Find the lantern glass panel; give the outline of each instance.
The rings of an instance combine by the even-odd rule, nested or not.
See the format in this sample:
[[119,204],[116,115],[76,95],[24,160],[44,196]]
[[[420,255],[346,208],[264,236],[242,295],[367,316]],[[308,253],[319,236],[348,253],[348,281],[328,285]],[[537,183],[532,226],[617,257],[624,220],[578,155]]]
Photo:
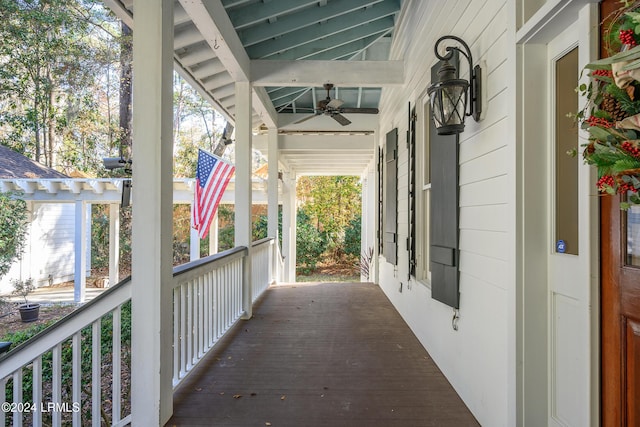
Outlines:
[[464,123],[466,108],[466,91],[468,87],[468,81],[456,79],[452,81],[438,83],[432,87],[430,91],[431,99],[431,104],[434,122],[439,134],[449,134],[462,132],[464,128]]

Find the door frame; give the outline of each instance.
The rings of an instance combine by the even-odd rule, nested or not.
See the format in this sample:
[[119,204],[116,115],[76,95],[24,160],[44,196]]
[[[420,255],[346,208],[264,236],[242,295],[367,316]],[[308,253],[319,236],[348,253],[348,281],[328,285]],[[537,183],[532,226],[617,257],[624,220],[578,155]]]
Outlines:
[[[552,407],[551,402],[550,373],[551,369],[549,331],[552,312],[549,303],[549,284],[547,277],[550,250],[549,239],[551,203],[551,169],[549,145],[540,143],[550,125],[549,109],[546,88],[551,87],[547,56],[547,44],[576,21],[579,26],[580,66],[597,57],[598,35],[598,4],[579,0],[563,2],[565,11],[541,8],[516,34],[516,86],[518,95],[516,113],[516,158],[517,196],[516,227],[518,243],[516,257],[517,282],[516,287],[516,327],[519,335],[516,348],[517,368],[516,376],[517,388],[516,402],[517,424],[524,426],[547,425]],[[599,319],[599,221],[594,169],[581,164],[579,171],[581,181],[590,184],[580,186],[580,211],[586,213],[588,235],[580,235],[580,253],[587,255],[588,262],[583,268],[583,280],[580,285],[588,287],[588,305],[582,318],[588,325],[587,335],[589,360],[586,381],[590,389],[584,403],[590,408],[588,415],[590,425],[599,425],[599,374],[600,370]]]

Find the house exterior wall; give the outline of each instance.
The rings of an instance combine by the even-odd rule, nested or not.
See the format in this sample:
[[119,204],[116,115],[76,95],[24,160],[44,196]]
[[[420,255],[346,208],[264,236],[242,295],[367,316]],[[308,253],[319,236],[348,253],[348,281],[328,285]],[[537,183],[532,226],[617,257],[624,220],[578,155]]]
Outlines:
[[[510,87],[515,49],[513,39],[515,16],[513,2],[501,0],[472,1],[462,0],[454,3],[413,1],[403,9],[392,47],[391,59],[404,59],[406,85],[395,88],[385,88],[382,93],[380,123],[380,146],[384,146],[384,135],[394,127],[398,127],[398,265],[393,266],[380,257],[380,285],[464,401],[482,425],[501,426],[515,424],[515,285],[515,163],[514,113],[512,109],[515,87]],[[429,280],[408,279],[408,253],[404,244],[408,231],[408,154],[406,146],[407,103],[419,106],[417,146],[423,143],[424,115],[420,111],[426,100],[426,90],[430,83],[431,68],[437,61],[433,49],[436,39],[447,34],[459,36],[469,44],[475,64],[481,63],[485,88],[484,118],[478,124],[468,117],[465,132],[460,135],[459,183],[460,187],[460,317],[457,331],[452,328],[453,309],[432,299]],[[418,245],[423,246],[428,225],[426,210],[418,210]],[[463,57],[460,72],[464,78],[469,73]],[[423,182],[418,166],[418,186]]]
[[[0,294],[5,294],[12,291],[10,279],[17,278],[26,279],[30,277],[34,279],[34,283],[37,287],[49,284],[51,274],[51,283],[58,283],[74,279],[74,260],[75,206],[71,203],[35,203],[31,203],[30,225],[27,244],[22,259],[15,262],[8,274],[0,282]],[[88,245],[88,256],[90,260],[90,245]]]

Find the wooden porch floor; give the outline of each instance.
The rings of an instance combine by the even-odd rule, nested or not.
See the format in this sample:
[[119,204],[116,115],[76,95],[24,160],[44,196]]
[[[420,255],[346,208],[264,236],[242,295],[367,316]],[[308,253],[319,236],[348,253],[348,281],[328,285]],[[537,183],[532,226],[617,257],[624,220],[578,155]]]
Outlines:
[[167,426],[201,426],[346,427],[478,426],[477,422],[381,290],[375,285],[363,283],[339,283],[305,284],[272,286],[255,309],[253,320],[240,322],[201,363],[174,394],[174,414]]

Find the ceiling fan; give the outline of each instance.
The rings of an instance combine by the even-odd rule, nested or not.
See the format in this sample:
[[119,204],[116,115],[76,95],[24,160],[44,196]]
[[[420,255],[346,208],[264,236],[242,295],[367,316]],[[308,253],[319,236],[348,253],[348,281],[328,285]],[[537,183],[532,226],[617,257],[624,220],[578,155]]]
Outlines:
[[337,99],[331,99],[329,92],[335,85],[328,83],[322,85],[327,92],[327,97],[323,100],[318,101],[317,106],[313,115],[305,117],[295,122],[295,124],[301,123],[315,117],[323,114],[331,117],[343,126],[351,124],[351,121],[341,114],[345,113],[376,114],[380,111],[376,108],[343,108],[344,101]]

